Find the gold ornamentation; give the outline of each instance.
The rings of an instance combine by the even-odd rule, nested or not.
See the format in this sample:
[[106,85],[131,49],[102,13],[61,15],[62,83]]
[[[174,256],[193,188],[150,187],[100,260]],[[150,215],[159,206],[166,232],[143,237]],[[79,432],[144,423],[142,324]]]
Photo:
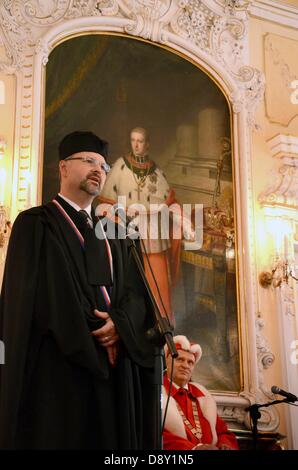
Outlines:
[[146,183],[146,179],[148,175],[150,167],[150,165],[148,165],[146,173],[145,172],[145,168],[143,172],[143,170],[138,169],[138,173],[140,173],[140,177],[134,170],[134,167],[132,162],[131,159],[128,159],[129,164],[136,184],[137,184],[138,190],[138,199],[140,199],[140,195],[141,189],[142,188],[144,187]]

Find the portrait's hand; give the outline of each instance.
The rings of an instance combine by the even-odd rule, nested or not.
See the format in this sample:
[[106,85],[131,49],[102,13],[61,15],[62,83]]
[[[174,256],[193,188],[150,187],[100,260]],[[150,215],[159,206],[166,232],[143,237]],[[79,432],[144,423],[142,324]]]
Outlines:
[[215,445],[211,444],[199,444],[192,449],[193,450],[220,450]]
[[119,336],[116,329],[115,325],[113,321],[107,312],[102,312],[96,309],[94,311],[94,315],[106,321],[105,325],[98,329],[93,331],[91,334],[99,343],[102,346],[106,348],[113,346],[119,341]]
[[183,216],[182,218],[183,222],[183,236],[184,240],[188,241],[193,242],[196,240],[196,235],[195,228],[191,221],[188,217]]

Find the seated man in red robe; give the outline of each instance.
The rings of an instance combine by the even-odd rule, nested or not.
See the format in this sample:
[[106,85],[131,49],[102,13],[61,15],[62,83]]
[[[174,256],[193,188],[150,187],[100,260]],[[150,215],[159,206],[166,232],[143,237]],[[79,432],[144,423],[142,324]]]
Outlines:
[[[191,376],[195,366],[201,357],[202,353],[201,347],[197,344],[190,343],[186,336],[174,336],[174,341],[178,352],[178,356],[173,363],[173,382],[171,390],[171,395],[168,408],[163,435],[163,448],[167,450],[237,450],[238,448],[236,437],[233,433],[229,432],[226,423],[218,416],[217,411],[216,402],[207,389],[200,384],[191,382]],[[166,345],[166,352],[167,372],[164,378],[163,400],[165,409],[166,401],[168,397],[170,386],[170,380],[172,368],[172,360]]]

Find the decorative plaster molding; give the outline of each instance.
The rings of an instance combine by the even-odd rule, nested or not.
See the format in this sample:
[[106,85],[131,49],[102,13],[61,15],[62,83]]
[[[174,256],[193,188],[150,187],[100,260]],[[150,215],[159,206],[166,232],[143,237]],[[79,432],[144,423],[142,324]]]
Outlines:
[[263,74],[259,71],[247,65],[248,57],[247,17],[246,10],[249,2],[242,2],[242,6],[237,9],[237,0],[226,0],[224,3],[224,14],[215,13],[211,7],[207,7],[205,2],[198,0],[180,0],[179,4],[180,8],[171,21],[171,27],[174,32],[192,42],[210,56],[225,69],[229,71],[230,75],[238,82],[240,94],[230,96],[233,106],[234,112],[238,113],[244,105],[248,110],[248,121],[249,125],[254,125],[254,115],[256,108],[263,96],[265,87],[265,82]]
[[284,283],[281,287],[280,295],[281,301],[281,306],[282,314],[286,317],[296,317],[295,293],[293,286]]
[[[267,340],[263,337],[262,331],[265,325],[264,321],[259,315],[256,320],[256,337],[258,356],[259,367],[260,377],[260,382],[263,386],[263,370],[268,368],[272,365],[275,360],[275,358],[273,354],[268,346]],[[262,386],[262,390],[264,389],[265,394],[268,395],[269,391]]]
[[21,2],[17,0],[4,0],[0,8],[0,13],[3,41],[6,48],[8,61],[0,63],[0,68],[7,73],[13,73],[24,67],[24,56],[31,52],[37,53],[43,52],[43,64],[46,64],[50,49],[43,41],[43,37],[48,29],[63,21],[85,17],[121,17],[131,20],[122,29],[128,34],[149,40],[170,45],[168,38],[169,33],[174,34],[196,47],[209,56],[216,64],[220,64],[228,73],[232,79],[238,82],[242,97],[235,100],[234,108],[237,112],[243,105],[249,109],[248,122],[253,125],[253,116],[258,103],[262,100],[264,91],[264,78],[261,72],[248,65],[248,39],[247,30],[248,22],[247,15],[248,1],[240,0],[226,0],[220,3],[213,0],[58,0],[29,0]]
[[246,413],[243,408],[242,408],[235,406],[226,406],[218,403],[217,407],[219,416],[228,423],[231,422],[235,422],[238,424],[242,425],[247,428],[249,428],[249,426],[247,426]]
[[[234,398],[228,397],[216,396],[220,416],[227,421],[233,421],[244,426],[248,429],[251,429],[250,413],[244,410],[250,405],[257,403],[262,404],[274,399],[272,392],[265,386],[263,373],[265,369],[271,366],[275,359],[273,354],[270,350],[267,342],[262,333],[265,324],[262,318],[257,317],[256,322],[256,337],[258,368],[258,388],[251,387],[250,391],[241,392],[239,397]],[[258,421],[258,427],[259,431],[268,432],[276,431],[280,422],[278,411],[275,407],[260,408],[261,417]]]
[[272,156],[282,158],[288,157],[298,161],[298,137],[292,135],[284,134],[279,134],[266,141],[270,149]]
[[[252,404],[257,403],[262,404],[274,399],[274,396],[270,390],[266,386],[264,378],[264,370],[269,368],[275,362],[275,356],[271,351],[265,338],[262,331],[265,326],[265,322],[259,315],[256,319],[256,341],[257,351],[258,373],[258,388],[249,392],[240,393],[242,397],[247,399]],[[258,422],[258,429],[261,431],[273,432],[277,429],[280,421],[278,411],[274,406],[266,408],[261,408],[260,410],[261,416]],[[244,417],[244,422],[248,428],[250,426],[250,418],[247,412]]]
[[[249,392],[241,392],[239,397],[233,397],[218,395],[214,396],[216,400],[219,414],[225,421],[237,423],[237,425],[243,428],[251,429],[251,424],[250,413],[244,409],[256,403],[261,404],[274,399],[274,395],[270,391],[266,390],[262,391],[258,390],[252,390]],[[265,432],[273,432],[278,428],[280,421],[278,412],[275,407],[260,408],[261,417],[258,421],[258,430]]]
[[250,4],[248,8],[249,14],[254,17],[273,22],[290,27],[297,29],[298,27],[298,7],[288,4],[286,4],[271,0],[251,0]]
[[298,75],[298,67],[296,57],[298,53],[298,41],[292,38],[271,33],[267,33],[264,37],[264,56],[265,74],[269,77],[274,77],[274,80],[268,81],[265,97],[265,112],[270,122],[281,124],[283,126],[288,126],[291,121],[298,115],[297,105],[295,105],[295,86]]
[[287,206],[290,211],[293,212],[293,217],[297,211],[298,205],[297,193],[298,195],[298,164],[297,160],[291,164],[287,164],[281,165],[273,183],[267,190],[261,193],[258,199],[262,205],[278,205]]
[[296,220],[298,223],[298,141],[298,137],[287,135],[278,134],[267,142],[271,150],[272,156],[280,158],[283,164],[279,168],[274,181],[267,190],[261,193],[258,199],[262,205],[282,205],[284,209],[288,209],[289,218]]
[[218,412],[221,418],[228,422],[232,422],[236,423],[242,427],[249,429],[251,428],[250,422],[248,414],[244,409],[250,405],[250,401],[245,397],[240,396],[236,397],[232,397],[223,395],[213,395],[217,403]]
[[[284,390],[289,390],[297,394],[298,373],[296,361],[297,356],[293,357],[293,348],[296,345],[298,328],[297,316],[298,310],[298,301],[297,288],[289,286],[291,285],[284,283],[278,291],[278,295],[279,299],[277,315],[277,325],[279,333],[280,360],[283,366],[282,371],[280,385]],[[294,450],[298,448],[298,432],[297,409],[291,406],[287,406],[285,411],[288,424],[287,428],[288,446],[289,450]]]
[[47,63],[49,55],[51,51],[51,50],[47,42],[43,38],[39,38],[41,39],[38,39],[35,47],[35,54],[41,54],[42,56],[42,63],[45,67]]

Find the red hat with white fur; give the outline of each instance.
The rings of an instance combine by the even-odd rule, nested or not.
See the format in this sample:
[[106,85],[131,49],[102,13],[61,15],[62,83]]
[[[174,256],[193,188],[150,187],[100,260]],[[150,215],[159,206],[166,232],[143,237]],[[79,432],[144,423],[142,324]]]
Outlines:
[[[191,353],[195,356],[195,363],[197,363],[200,359],[202,355],[202,350],[199,344],[192,343],[188,340],[186,336],[181,335],[173,336],[173,340],[175,344],[177,350],[181,349]],[[169,351],[167,345],[165,345],[165,353],[166,357],[169,355]]]

